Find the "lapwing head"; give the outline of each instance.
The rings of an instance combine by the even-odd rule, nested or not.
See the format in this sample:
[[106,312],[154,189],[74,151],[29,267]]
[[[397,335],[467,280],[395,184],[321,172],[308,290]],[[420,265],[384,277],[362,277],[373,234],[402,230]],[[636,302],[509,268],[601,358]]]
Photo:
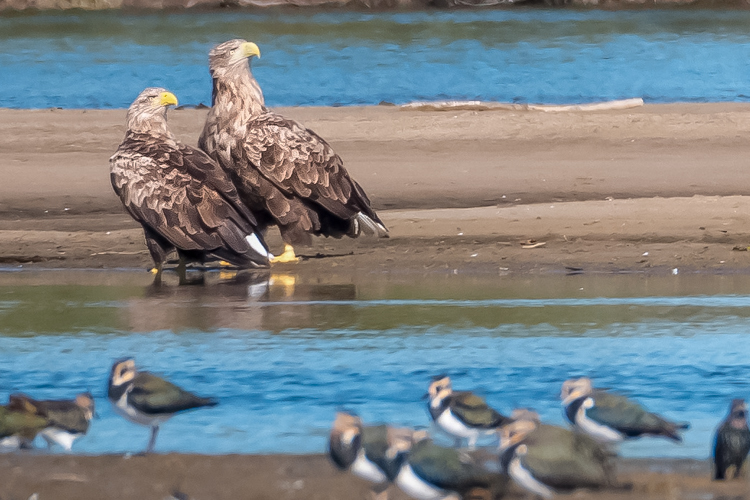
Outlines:
[[115,362],[112,368],[110,376],[110,386],[118,387],[128,383],[134,379],[136,375],[135,361],[131,358],[127,358]]
[[730,424],[734,427],[739,428],[743,428],[747,427],[747,406],[746,402],[742,399],[734,399],[731,403],[729,417]]
[[583,377],[576,379],[571,379],[567,380],[563,383],[560,396],[563,406],[567,406],[574,401],[584,397],[590,396],[593,392],[593,388],[591,379],[587,377]]
[[[520,443],[532,432],[539,426],[538,414],[535,419],[531,418],[522,418],[511,422],[501,427],[498,432],[500,441],[500,450],[502,451],[507,450]],[[531,417],[531,415],[527,415],[527,417]]]
[[337,412],[331,431],[330,437],[331,441],[337,441],[342,445],[347,447],[351,446],[355,439],[357,437],[361,434],[363,425],[361,418],[355,415],[344,412]]
[[537,422],[541,421],[538,413],[532,409],[528,408],[517,408],[511,411],[510,420],[529,420]]
[[417,431],[407,428],[400,428],[388,427],[387,432],[387,442],[388,446],[385,455],[389,460],[393,460],[399,455],[408,453],[417,439],[424,439],[420,437],[426,432],[424,431]]
[[93,397],[91,393],[85,392],[87,393],[82,393],[76,396],[75,401],[74,399],[76,405],[83,410],[86,420],[89,421],[93,418],[95,411],[95,405]]
[[449,376],[442,376],[434,377],[429,387],[427,396],[428,396],[430,400],[442,399],[452,394],[452,385]]

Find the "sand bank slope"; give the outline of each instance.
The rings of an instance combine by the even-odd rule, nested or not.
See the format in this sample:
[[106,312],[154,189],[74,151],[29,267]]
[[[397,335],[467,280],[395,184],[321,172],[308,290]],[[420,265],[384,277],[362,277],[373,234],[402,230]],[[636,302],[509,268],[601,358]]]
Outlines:
[[[548,113],[529,111],[406,111],[393,107],[331,108],[292,108],[279,111],[306,124],[332,143],[355,178],[364,186],[392,230],[392,239],[379,242],[319,240],[309,253],[354,254],[336,265],[367,265],[356,256],[389,269],[402,265],[410,269],[452,268],[485,264],[494,268],[545,269],[594,264],[611,270],[662,267],[745,270],[748,254],[731,250],[750,245],[750,221],[747,216],[750,184],[746,163],[750,153],[750,104],[672,104],[617,111]],[[45,266],[99,266],[148,265],[138,227],[125,215],[109,184],[108,159],[124,135],[124,111],[64,110],[0,110],[0,259],[10,264],[39,261]],[[169,117],[176,135],[186,142],[195,144],[205,117],[205,110],[174,110]],[[528,238],[547,242],[545,247],[531,251],[519,247]],[[411,259],[410,247],[422,254]]]

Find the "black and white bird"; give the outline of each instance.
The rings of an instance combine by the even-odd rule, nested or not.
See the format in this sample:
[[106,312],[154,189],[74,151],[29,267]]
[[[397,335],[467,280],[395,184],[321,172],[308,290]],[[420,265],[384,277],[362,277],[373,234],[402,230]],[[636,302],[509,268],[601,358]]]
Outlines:
[[435,444],[423,430],[413,434],[413,443],[394,481],[401,490],[417,500],[431,500],[458,499],[482,492],[482,497],[498,498],[504,494],[509,477],[500,470],[495,457],[483,450],[471,451],[445,447]]
[[565,414],[569,421],[577,428],[600,442],[609,444],[618,443],[625,439],[644,435],[663,436],[678,442],[683,441],[679,431],[689,428],[689,424],[671,422],[656,414],[649,412],[640,405],[624,396],[608,392],[602,389],[594,389],[591,380],[586,377],[570,379],[563,383],[561,394],[562,403],[565,408]]
[[483,398],[469,391],[453,391],[451,381],[448,376],[439,376],[433,378],[426,396],[429,400],[428,409],[431,417],[439,428],[456,439],[458,445],[462,439],[467,439],[469,448],[474,448],[479,437],[489,435],[493,435],[498,428],[510,420],[489,406]]
[[395,428],[384,425],[365,426],[359,417],[348,413],[340,412],[336,416],[329,438],[329,457],[339,469],[348,471],[357,476],[373,483],[372,496],[374,500],[387,500],[387,489],[396,476],[411,444],[413,431],[411,429]]
[[744,462],[750,450],[750,431],[747,420],[747,405],[743,399],[734,399],[731,403],[729,414],[716,431],[715,441],[713,453],[714,461],[714,480],[722,480],[726,478],[728,469],[734,467],[733,479],[739,477]]
[[15,411],[25,411],[44,418],[48,421],[48,425],[39,433],[47,442],[50,449],[53,444],[57,444],[67,451],[71,451],[74,441],[86,434],[88,430],[95,411],[95,405],[91,393],[81,393],[72,400],[35,400],[24,394],[12,394],[9,399],[8,407]]
[[525,412],[525,414],[513,414],[515,420],[500,428],[500,461],[506,473],[521,487],[531,493],[546,499],[554,496],[555,492],[583,488],[600,488],[612,485],[614,481],[613,468],[611,461],[612,455],[593,439],[586,435],[563,428],[541,423],[534,412]]
[[151,435],[146,452],[151,452],[154,447],[160,424],[164,422],[179,412],[202,407],[210,407],[219,404],[216,399],[197,396],[149,372],[137,371],[133,359],[128,358],[115,362],[111,371],[108,390],[108,397],[116,412],[131,422],[150,427]]

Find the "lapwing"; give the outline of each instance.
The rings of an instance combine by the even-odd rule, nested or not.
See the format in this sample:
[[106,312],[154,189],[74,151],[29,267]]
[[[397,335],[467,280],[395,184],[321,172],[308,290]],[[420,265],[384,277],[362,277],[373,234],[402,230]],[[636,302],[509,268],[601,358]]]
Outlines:
[[612,455],[593,439],[586,435],[563,428],[541,423],[537,415],[530,413],[523,415],[513,413],[516,420],[507,424],[500,429],[500,462],[505,472],[521,487],[533,494],[546,498],[551,498],[557,490],[570,490],[578,488],[600,488],[613,484]]
[[431,417],[439,428],[456,439],[457,447],[463,439],[467,439],[469,448],[473,450],[479,437],[483,435],[493,435],[497,429],[510,420],[490,407],[483,398],[469,391],[453,391],[451,381],[448,376],[438,376],[433,378],[426,396],[429,400],[428,409]]
[[643,435],[662,436],[678,442],[683,441],[679,431],[689,428],[689,424],[671,422],[656,414],[649,412],[640,405],[624,396],[608,392],[602,389],[594,389],[590,378],[585,377],[577,379],[570,379],[563,383],[561,394],[562,403],[565,408],[565,414],[569,421],[580,430],[601,442],[611,444],[620,442],[627,438],[639,437]]
[[115,362],[111,371],[108,390],[108,397],[116,412],[132,422],[151,428],[151,436],[145,453],[153,451],[160,424],[172,417],[176,413],[196,408],[216,406],[219,402],[215,399],[197,396],[149,372],[137,371],[133,359],[128,358]]
[[0,406],[0,451],[10,451],[22,448],[30,447],[37,434],[50,424],[46,418],[36,415],[30,408],[26,408],[22,411],[12,410],[6,406]]
[[750,432],[747,421],[747,405],[743,399],[734,399],[731,403],[729,414],[719,427],[716,433],[713,453],[714,463],[714,480],[725,480],[729,468],[734,466],[733,478],[739,477],[744,462],[750,450]]
[[94,401],[91,393],[81,393],[72,400],[35,400],[23,394],[14,394],[10,396],[8,406],[11,410],[20,411],[29,411],[48,420],[49,425],[39,433],[47,442],[50,449],[53,444],[58,444],[67,451],[71,451],[75,440],[86,434],[89,428],[90,422],[94,415]]
[[411,444],[413,430],[409,429],[395,428],[384,425],[364,426],[360,417],[348,413],[338,412],[330,434],[329,445],[329,456],[339,469],[346,470],[374,484],[372,488],[372,499],[377,500],[388,500],[387,489],[396,476]]
[[466,497],[470,492],[474,494],[482,492],[485,497],[495,498],[503,495],[509,479],[497,465],[497,458],[483,450],[472,451],[440,446],[434,443],[424,431],[416,431],[413,436],[413,442],[406,458],[403,462],[394,482],[405,493],[418,500],[429,500],[458,499]]

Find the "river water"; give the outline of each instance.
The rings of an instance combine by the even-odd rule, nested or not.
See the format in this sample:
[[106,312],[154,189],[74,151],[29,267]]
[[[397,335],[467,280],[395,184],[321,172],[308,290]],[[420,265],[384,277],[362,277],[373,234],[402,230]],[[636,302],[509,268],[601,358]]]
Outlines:
[[534,407],[547,421],[564,424],[558,396],[562,381],[573,376],[590,375],[599,386],[617,389],[665,416],[693,424],[681,446],[662,439],[646,438],[622,445],[624,456],[708,457],[713,432],[733,397],[750,397],[750,341],[750,276],[537,276],[531,277],[335,275],[312,279],[288,276],[246,276],[235,282],[212,275],[205,286],[154,288],[144,271],[27,271],[0,273],[0,401],[18,390],[39,398],[64,398],[88,389],[95,395],[98,415],[88,435],[76,443],[76,451],[86,453],[139,451],[146,446],[148,430],[128,423],[113,412],[106,398],[106,380],[113,360],[132,355],[140,367],[157,373],[197,393],[219,397],[219,406],[178,415],[163,426],[156,450],[211,453],[323,452],[328,430],[337,409],[357,411],[365,420],[424,427],[430,423],[422,397],[433,374],[450,374],[456,389],[471,389],[485,396],[494,407],[507,414],[513,407]]
[[0,15],[0,108],[125,108],[146,86],[164,86],[175,92],[183,104],[210,104],[211,84],[207,69],[207,51],[214,45],[236,36],[258,42],[263,58],[254,62],[254,71],[271,106],[322,105],[367,105],[441,99],[477,99],[509,102],[576,103],[643,96],[647,102],[712,101],[747,101],[750,78],[750,11],[681,10],[677,9],[614,12],[530,9],[509,10],[438,11],[395,13],[276,11],[232,11],[161,13],[77,12]]

